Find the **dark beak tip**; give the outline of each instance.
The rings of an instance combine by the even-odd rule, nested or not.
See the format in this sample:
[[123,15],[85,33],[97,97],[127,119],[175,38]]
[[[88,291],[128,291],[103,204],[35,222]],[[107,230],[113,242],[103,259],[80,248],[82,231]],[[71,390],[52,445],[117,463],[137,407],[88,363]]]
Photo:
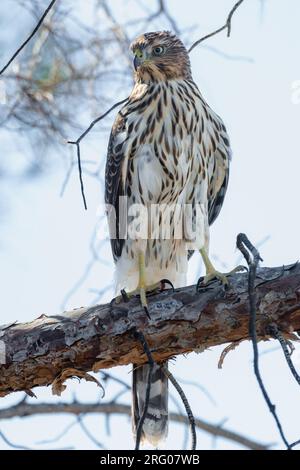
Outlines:
[[137,56],[135,56],[133,62],[134,68],[136,72],[137,70],[137,69],[140,64],[140,62]]

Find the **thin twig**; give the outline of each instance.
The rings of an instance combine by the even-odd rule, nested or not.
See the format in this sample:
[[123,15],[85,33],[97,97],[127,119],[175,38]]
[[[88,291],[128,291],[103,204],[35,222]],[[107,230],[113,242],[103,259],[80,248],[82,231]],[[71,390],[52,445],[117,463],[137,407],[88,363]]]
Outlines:
[[224,348],[224,349],[221,353],[218,363],[218,369],[222,369],[225,358],[228,354],[229,352],[234,350],[241,342],[241,341],[237,340],[239,341],[232,342]]
[[110,380],[121,385],[128,390],[132,390],[131,389],[130,385],[121,379],[118,379],[120,378],[114,376],[109,373],[102,371],[101,370],[102,377],[102,381],[108,382],[106,381]]
[[11,442],[1,430],[0,431],[0,436],[5,443],[10,447],[15,448],[13,449],[26,450],[30,450],[30,448],[22,445],[20,444],[15,444]]
[[291,449],[300,444],[300,439],[296,441],[290,445],[290,447]]
[[279,330],[276,324],[273,324],[269,325],[269,330],[273,337],[277,339],[279,342],[283,351],[286,361],[293,376],[299,385],[300,385],[300,377],[295,368],[293,363],[291,359],[291,353],[288,348],[288,344],[286,340],[282,334]]
[[203,385],[196,382],[187,380],[180,378],[178,379],[180,383],[195,387],[199,389],[207,398],[211,403],[212,404],[216,407],[217,403],[215,399],[211,394]]
[[[172,401],[177,410],[178,414],[182,415],[182,411],[181,404],[178,400],[176,396],[176,398],[170,393],[169,392],[169,397],[170,401]],[[182,450],[186,450],[189,436],[189,430],[188,426],[184,426],[184,432],[183,439]],[[168,419],[170,418],[170,414],[168,412]]]
[[151,387],[151,381],[153,368],[155,363],[153,359],[152,355],[146,340],[142,332],[136,330],[134,336],[139,340],[143,347],[143,349],[148,358],[149,370],[147,381],[147,386],[146,390],[145,403],[143,413],[139,420],[137,427],[136,434],[136,441],[135,450],[139,450],[142,433],[142,429],[147,413],[149,404]]
[[76,415],[76,419],[68,424],[66,427],[64,427],[62,431],[54,437],[39,441],[36,442],[37,446],[38,445],[50,444],[55,443],[65,437],[68,432],[76,425],[78,424],[78,418]]
[[259,357],[256,327],[256,298],[255,285],[256,273],[259,262],[262,259],[258,251],[251,243],[245,234],[241,233],[237,236],[237,241],[236,243],[237,247],[243,254],[249,266],[248,282],[249,304],[250,309],[249,328],[249,332],[252,342],[254,359],[253,363],[254,367],[254,372],[264,398],[268,406],[269,410],[273,416],[277,426],[280,435],[287,449],[290,450],[291,448],[286,438],[280,421],[275,409],[275,405],[272,403],[264,385],[259,368]]
[[186,396],[183,390],[177,381],[172,374],[165,365],[162,365],[161,368],[164,373],[168,378],[173,385],[180,396],[181,399],[186,411],[190,426],[191,431],[192,441],[191,450],[195,450],[196,448],[197,438],[196,433],[195,420],[190,406]]
[[[76,402],[66,403],[62,402],[50,403],[19,403],[6,408],[0,409],[0,420],[5,420],[13,418],[27,419],[34,416],[52,414],[69,414],[76,415],[96,413],[103,414],[108,417],[114,415],[131,416],[131,406],[127,404],[119,403],[95,402],[91,403],[82,403]],[[256,450],[265,450],[274,444],[266,444],[250,439],[244,435],[233,431],[216,423],[211,423],[195,417],[195,424],[198,429],[214,436],[226,439],[239,444],[249,449]],[[184,425],[188,424],[188,419],[185,414],[170,412],[169,417],[171,421]],[[77,421],[70,423],[76,425]],[[52,439],[45,442],[51,443]],[[64,430],[68,431],[69,427]]]
[[[75,143],[77,150],[77,158],[78,170],[80,185],[81,193],[85,210],[87,210],[87,204],[85,195],[84,191],[84,187],[82,173],[81,160],[80,147],[79,143]],[[67,142],[70,143],[72,142]]]
[[163,13],[170,24],[173,30],[176,34],[179,34],[179,29],[173,17],[168,13],[164,0],[160,0],[158,1],[159,5],[159,14]]
[[106,450],[106,448],[101,442],[97,440],[89,430],[85,424],[83,420],[83,416],[79,415],[78,417],[77,415],[77,421],[78,423],[85,435],[89,438],[91,442],[95,444],[98,448]]
[[113,110],[117,107],[126,102],[129,98],[128,97],[124,99],[118,102],[117,102],[101,115],[92,121],[90,125],[88,127],[79,137],[76,141],[68,141],[69,144],[79,144],[84,137],[89,133],[96,123],[97,123],[104,118]]
[[239,0],[233,7],[230,12],[224,25],[211,33],[208,34],[204,36],[192,44],[188,51],[189,53],[197,46],[204,41],[213,36],[218,34],[223,31],[227,29],[227,37],[229,37],[231,33],[231,26],[232,18],[235,12],[244,1],[245,0]]
[[37,32],[44,20],[47,15],[56,1],[57,0],[52,0],[44,12],[42,16],[39,20],[37,24],[31,33],[28,37],[17,50],[2,69],[0,71],[0,75],[4,72],[27,44]]
[[85,131],[80,135],[76,141],[68,141],[68,143],[76,146],[77,150],[77,158],[79,177],[80,184],[82,197],[84,205],[85,210],[87,210],[87,205],[84,191],[84,187],[82,175],[81,158],[80,147],[80,143],[83,138],[88,134],[95,125],[97,123],[104,118],[114,109],[129,100],[126,98],[116,103],[112,106],[104,113],[92,121],[91,123]]

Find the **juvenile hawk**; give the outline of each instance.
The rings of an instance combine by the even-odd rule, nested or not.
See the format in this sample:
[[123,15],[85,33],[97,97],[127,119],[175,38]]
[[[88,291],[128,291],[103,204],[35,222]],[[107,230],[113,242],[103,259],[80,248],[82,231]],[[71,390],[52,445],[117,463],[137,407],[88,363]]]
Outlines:
[[[206,103],[192,77],[188,52],[180,39],[169,31],[146,33],[136,39],[131,46],[134,56],[135,84],[128,101],[119,112],[112,128],[108,149],[105,183],[105,202],[115,210],[116,217],[109,216],[112,252],[115,261],[117,290],[138,291],[143,307],[147,306],[146,293],[164,279],[168,279],[177,287],[184,285],[191,248],[190,242],[184,234],[180,239],[174,236],[174,217],[170,219],[171,235],[167,240],[160,236],[151,238],[148,231],[145,237],[122,237],[120,229],[113,224],[122,218],[131,223],[135,219],[130,210],[132,206],[150,209],[154,204],[156,216],[162,206],[162,212],[175,205],[189,205],[191,209],[188,222],[203,232],[191,249],[200,250],[206,269],[205,283],[216,277],[226,283],[226,275],[217,272],[208,257],[209,239],[209,227],[217,217],[222,206],[228,183],[230,155],[230,146],[226,129],[221,119]],[[168,398],[167,380],[158,365],[153,371],[149,408],[143,428],[143,437],[155,446],[167,434]],[[143,412],[149,366],[133,368],[133,420],[135,428]],[[123,208],[122,199],[127,195],[127,208]],[[156,223],[161,224],[163,218],[160,212]],[[198,218],[196,209],[199,205],[201,210]]]

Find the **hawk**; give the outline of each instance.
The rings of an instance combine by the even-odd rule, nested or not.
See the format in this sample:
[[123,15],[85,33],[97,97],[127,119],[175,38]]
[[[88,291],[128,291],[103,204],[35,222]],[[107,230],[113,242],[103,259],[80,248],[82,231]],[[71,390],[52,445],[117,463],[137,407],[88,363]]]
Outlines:
[[[138,293],[143,306],[147,309],[147,293],[159,286],[161,280],[168,280],[176,287],[184,286],[190,254],[195,250],[200,250],[206,270],[205,283],[216,277],[226,284],[228,274],[222,274],[215,269],[208,255],[209,243],[209,226],[215,221],[223,204],[228,182],[231,153],[228,135],[222,120],[210,107],[202,96],[192,77],[188,52],[181,40],[170,31],[144,33],[130,45],[134,56],[135,84],[128,100],[118,113],[113,125],[108,146],[105,180],[105,201],[107,206],[112,252],[115,263],[117,292],[125,289],[127,293]],[[155,365],[152,374],[149,406],[142,430],[142,437],[155,446],[166,437],[168,418],[168,385],[167,380],[159,365]],[[175,206],[190,207],[187,221],[202,234],[192,242],[184,233],[182,237],[174,237],[174,213],[166,225],[171,228],[169,237],[152,237],[149,227],[153,213],[159,216],[154,221],[156,230],[162,223],[164,211]],[[133,428],[135,431],[144,407],[149,366],[144,365],[133,369]],[[146,221],[150,222],[143,236],[128,236],[128,232],[124,233],[120,225],[132,224],[138,233],[140,219],[131,208],[147,209]],[[155,208],[149,217],[149,210]]]

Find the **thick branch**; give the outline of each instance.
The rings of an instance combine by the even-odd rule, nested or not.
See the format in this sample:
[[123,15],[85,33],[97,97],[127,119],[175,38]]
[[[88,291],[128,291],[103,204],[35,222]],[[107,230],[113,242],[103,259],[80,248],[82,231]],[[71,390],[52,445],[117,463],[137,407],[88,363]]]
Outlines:
[[[87,378],[86,372],[132,363],[141,364],[147,360],[134,334],[137,329],[143,332],[155,360],[162,361],[176,355],[193,351],[199,352],[216,345],[249,339],[248,326],[249,322],[248,305],[247,273],[240,273],[231,277],[231,287],[227,290],[217,282],[213,283],[197,292],[195,286],[160,293],[149,298],[149,312],[152,319],[148,319],[140,305],[139,299],[132,299],[129,303],[99,305],[89,308],[82,308],[51,317],[44,315],[30,323],[9,325],[0,329],[0,345],[5,346],[5,364],[0,366],[0,395],[3,396],[14,391],[27,391],[36,386],[53,384],[56,394],[63,390],[62,382],[67,378],[76,375]],[[300,330],[300,264],[284,268],[266,268],[259,270],[256,285],[257,318],[256,323],[258,340],[270,338],[269,326],[272,322],[288,337],[292,332]]]
[[[5,419],[10,419],[14,417],[27,417],[36,415],[58,413],[66,413],[76,415],[81,415],[89,413],[100,413],[108,415],[113,415],[118,414],[131,416],[131,406],[119,403],[80,403],[76,402],[72,403],[43,403],[31,404],[23,401],[15,405],[4,409],[0,409],[0,420]],[[195,424],[197,428],[214,436],[224,438],[237,443],[252,450],[261,450],[268,449],[269,445],[264,445],[222,426],[213,424],[200,419],[195,419]],[[170,419],[174,422],[185,424],[189,424],[187,417],[178,413],[170,413]]]

